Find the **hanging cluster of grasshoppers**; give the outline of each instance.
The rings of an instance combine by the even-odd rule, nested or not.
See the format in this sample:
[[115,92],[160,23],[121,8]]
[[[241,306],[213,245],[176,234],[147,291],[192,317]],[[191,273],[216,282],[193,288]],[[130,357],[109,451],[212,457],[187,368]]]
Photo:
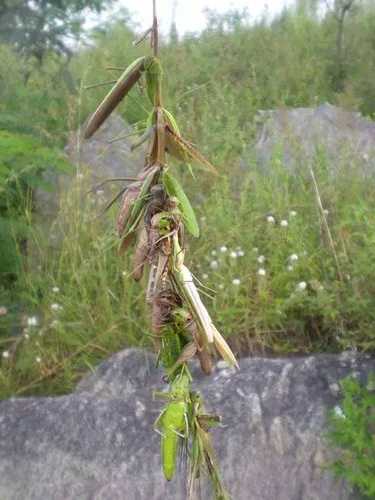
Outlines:
[[144,78],[148,96],[153,107],[148,119],[147,130],[139,143],[148,141],[144,167],[135,181],[130,184],[124,192],[117,222],[118,233],[121,239],[120,248],[122,253],[136,241],[132,277],[136,280],[141,280],[145,266],[149,266],[149,274],[146,299],[151,308],[152,330],[159,359],[166,371],[166,379],[170,385],[169,391],[157,394],[167,400],[166,405],[155,424],[155,428],[161,435],[161,450],[164,475],[169,481],[173,477],[179,450],[186,451],[190,466],[188,487],[189,498],[193,498],[196,480],[204,471],[211,477],[216,499],[228,499],[220,480],[208,431],[219,422],[219,417],[205,413],[200,395],[191,389],[192,378],[186,363],[196,355],[204,373],[210,374],[212,370],[212,355],[215,350],[231,366],[238,366],[232,351],[213,323],[201,299],[191,273],[184,263],[185,249],[185,229],[195,237],[199,237],[199,227],[192,207],[180,184],[170,171],[168,160],[171,156],[184,163],[195,161],[216,174],[215,169],[189,142],[182,138],[175,119],[163,106],[161,97],[162,67],[158,58],[157,25],[154,1],[154,19],[153,26],[142,39],[150,33],[154,55],[139,58],[128,67],[88,121],[84,135],[86,139],[91,137],[120,102],[140,79]]

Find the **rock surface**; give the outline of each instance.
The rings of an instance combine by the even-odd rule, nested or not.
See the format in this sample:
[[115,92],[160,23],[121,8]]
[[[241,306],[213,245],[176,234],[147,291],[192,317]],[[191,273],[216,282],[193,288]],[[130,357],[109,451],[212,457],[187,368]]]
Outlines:
[[[316,108],[307,108],[283,109],[260,111],[257,117],[257,129],[256,142],[250,147],[255,150],[255,161],[264,168],[271,168],[272,158],[279,154],[282,162],[291,172],[304,171],[309,160],[315,159],[317,155],[326,155],[330,169],[348,168],[355,167],[367,175],[375,173],[375,122],[363,117],[360,113],[347,111],[329,104],[324,104]],[[244,167],[248,165],[248,159],[242,161]]]
[[[129,137],[117,142],[109,143],[111,139],[128,134],[133,130],[118,114],[112,114],[94,135],[87,141],[81,140],[79,131],[72,133],[65,149],[68,158],[74,167],[73,176],[77,174],[85,176],[85,183],[89,186],[95,185],[106,179],[117,177],[135,176],[143,166],[142,148],[138,148],[132,153],[131,148],[132,139]],[[51,174],[45,179],[57,189],[49,193],[38,188],[35,193],[35,209],[37,214],[43,214],[43,220],[52,221],[57,215],[62,195],[70,187],[72,176]],[[110,195],[113,191],[109,185],[102,189],[105,195]]]
[[[139,350],[129,349],[113,356],[79,384],[75,393],[62,397],[11,399],[0,403],[0,500],[102,500],[185,499],[183,473],[169,483],[164,480],[160,470],[159,437],[151,428],[162,403],[152,400],[152,390],[163,387],[162,372],[154,367],[154,357]],[[211,378],[198,378],[196,385],[202,392],[210,409],[221,413],[225,427],[216,429],[213,436],[225,482],[234,500],[352,500],[360,498],[342,481],[336,481],[324,467],[333,455],[324,440],[326,412],[339,402],[338,380],[351,373],[363,379],[368,372],[375,369],[375,358],[344,354],[282,359],[246,358],[240,361],[241,370],[236,373],[220,364]],[[203,484],[202,500],[211,498]]]

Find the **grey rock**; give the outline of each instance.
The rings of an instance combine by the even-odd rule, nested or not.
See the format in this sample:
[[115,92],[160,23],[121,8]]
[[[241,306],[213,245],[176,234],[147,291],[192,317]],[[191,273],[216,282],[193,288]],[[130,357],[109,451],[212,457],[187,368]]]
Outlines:
[[[152,398],[153,389],[163,389],[162,371],[154,367],[155,357],[140,350],[130,349],[114,355],[80,383],[73,394],[61,397],[11,399],[0,403],[0,500],[103,500],[186,499],[183,471],[168,484],[162,476],[159,452],[159,437],[153,430],[153,424],[160,410],[161,402]],[[361,498],[344,482],[336,480],[324,466],[336,455],[324,440],[327,411],[339,403],[340,394],[335,384],[345,376],[356,372],[362,381],[370,371],[375,369],[375,358],[346,353],[342,355],[323,355],[295,358],[248,358],[240,360],[240,370],[235,372],[220,365],[211,377],[197,376],[195,386],[203,393],[208,409],[222,414],[224,427],[213,430],[213,437],[224,479],[233,500],[352,500]],[[211,499],[205,482],[202,487],[202,498]]]
[[326,157],[328,166],[335,174],[338,169],[353,169],[366,175],[373,175],[375,171],[375,122],[363,117],[360,113],[347,111],[326,103],[316,108],[307,108],[283,109],[260,111],[256,117],[257,127],[256,139],[244,156],[241,164],[245,167],[254,162],[268,171],[273,168],[272,159],[278,156],[284,166],[291,172],[307,172],[307,164],[318,157]]
[[[45,174],[45,180],[55,187],[51,193],[38,188],[35,192],[35,209],[37,220],[47,226],[55,219],[58,213],[61,199],[66,191],[70,188],[72,179],[77,175],[84,175],[86,187],[95,185],[108,178],[136,176],[143,165],[143,149],[141,148],[131,151],[132,138],[131,137],[109,144],[110,140],[122,135],[132,133],[132,129],[118,114],[112,114],[90,140],[81,140],[81,130],[71,133],[65,152],[74,168],[71,175],[58,175],[54,173]],[[104,197],[110,196],[118,187],[119,183],[113,188],[108,185],[101,189]]]

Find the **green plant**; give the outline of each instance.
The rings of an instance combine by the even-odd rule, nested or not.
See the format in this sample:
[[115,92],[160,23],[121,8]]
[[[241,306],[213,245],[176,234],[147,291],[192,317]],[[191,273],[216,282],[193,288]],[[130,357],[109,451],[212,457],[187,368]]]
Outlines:
[[0,274],[3,279],[6,275],[18,274],[20,263],[20,255],[17,247],[19,243],[27,241],[29,224],[27,213],[32,211],[33,205],[33,191],[37,188],[50,190],[54,188],[45,181],[43,176],[47,171],[62,172],[69,172],[69,165],[65,158],[58,152],[45,147],[31,136],[0,131],[0,223],[1,227],[0,250],[2,257],[0,265]]
[[344,478],[351,484],[357,487],[366,498],[375,498],[375,373],[369,374],[367,385],[362,385],[357,379],[349,377],[340,382],[343,393],[343,398],[340,404],[331,411],[330,418],[330,430],[329,437],[333,445],[339,448],[339,457],[332,466],[333,473]]

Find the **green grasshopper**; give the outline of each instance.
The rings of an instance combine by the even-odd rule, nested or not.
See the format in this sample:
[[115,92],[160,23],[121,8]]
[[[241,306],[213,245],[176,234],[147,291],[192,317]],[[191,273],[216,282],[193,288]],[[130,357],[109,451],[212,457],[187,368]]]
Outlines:
[[168,394],[160,393],[156,393],[160,397],[167,397],[170,401],[157,419],[154,425],[155,429],[159,431],[161,435],[161,451],[163,471],[165,476],[168,481],[173,478],[176,468],[176,463],[181,439],[188,440],[189,430],[189,426],[187,418],[188,414],[189,396],[189,389],[191,381],[191,377],[186,368],[184,366],[171,384],[171,388]]
[[160,82],[162,71],[158,59],[153,56],[142,56],[129,65],[103,100],[89,120],[84,133],[84,139],[90,138],[103,123],[122,100],[139,80],[144,72],[146,72],[147,88],[150,99],[153,105],[157,91],[160,86]]

